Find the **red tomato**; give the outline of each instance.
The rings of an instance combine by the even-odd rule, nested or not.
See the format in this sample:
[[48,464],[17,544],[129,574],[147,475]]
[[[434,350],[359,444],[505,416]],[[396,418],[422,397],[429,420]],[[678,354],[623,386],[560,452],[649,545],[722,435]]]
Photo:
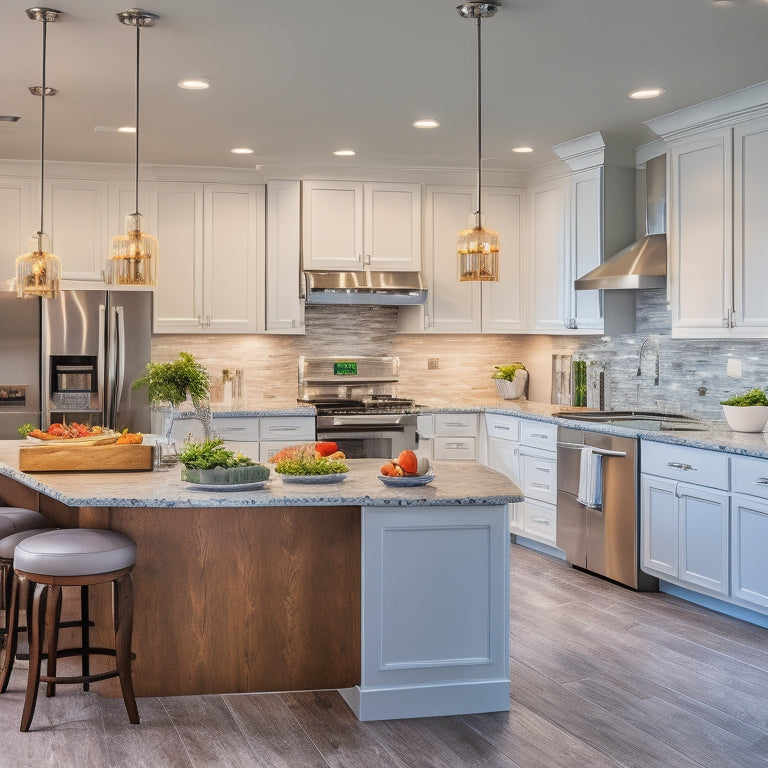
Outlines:
[[64,436],[68,434],[68,429],[64,428],[62,424],[58,423],[53,423],[47,430],[49,434],[57,436]]

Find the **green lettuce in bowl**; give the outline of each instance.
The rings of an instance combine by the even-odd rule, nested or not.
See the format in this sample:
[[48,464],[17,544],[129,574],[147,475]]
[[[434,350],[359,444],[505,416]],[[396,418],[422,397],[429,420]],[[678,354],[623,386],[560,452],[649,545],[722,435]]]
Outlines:
[[753,389],[745,394],[736,396],[721,402],[726,420],[733,431],[742,432],[762,432],[768,422],[768,397],[763,389]]
[[236,485],[263,481],[269,478],[270,470],[265,466],[257,463],[240,453],[227,449],[222,439],[214,439],[196,443],[189,443],[178,457],[183,466],[180,479],[193,483],[213,485]]

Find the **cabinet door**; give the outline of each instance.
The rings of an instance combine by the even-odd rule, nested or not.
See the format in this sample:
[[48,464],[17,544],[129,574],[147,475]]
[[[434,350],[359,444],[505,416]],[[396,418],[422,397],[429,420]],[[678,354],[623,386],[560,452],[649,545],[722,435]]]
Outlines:
[[483,193],[483,207],[488,225],[499,232],[500,250],[499,283],[481,283],[482,301],[482,331],[500,333],[518,332],[525,329],[525,296],[526,274],[522,246],[525,241],[524,190],[516,189],[488,188]]
[[152,217],[156,225],[156,233],[160,246],[160,257],[158,287],[155,292],[154,333],[177,333],[200,332],[205,322],[203,302],[203,188],[201,184],[164,182],[155,184],[152,195]]
[[734,287],[735,334],[749,336],[768,334],[768,304],[765,300],[765,287],[768,283],[768,215],[768,183],[768,119],[764,117],[735,126],[734,131]]
[[421,270],[421,184],[374,183],[364,183],[364,261],[366,267],[385,270],[417,271]]
[[47,200],[45,208],[47,221],[44,228],[51,238],[52,250],[62,261],[62,278],[73,280],[101,281],[109,244],[105,228],[108,217],[108,181],[84,179],[78,180],[52,179],[46,182],[45,195]]
[[599,290],[577,291],[573,289],[573,281],[595,268],[602,262],[603,256],[603,168],[593,168],[573,174],[570,180],[570,246],[569,273],[566,279],[566,296],[569,309],[566,326],[575,329],[582,328],[599,329],[603,327],[601,295]]
[[39,209],[37,223],[34,223],[33,186],[31,179],[9,177],[0,179],[0,280],[11,280],[15,275],[15,262],[18,257],[28,251],[30,237],[39,229]]
[[766,567],[766,552],[768,552],[768,504],[746,496],[734,495],[732,499],[731,540],[731,573],[733,598],[768,608],[768,567]]
[[532,188],[529,193],[530,236],[529,241],[529,268],[530,326],[533,330],[548,331],[564,331],[564,277],[567,224],[567,194],[565,181],[557,180],[552,182]]
[[729,593],[729,494],[707,488],[680,483],[677,488],[679,523],[679,548],[678,579],[688,582],[724,595]]
[[264,230],[265,200],[264,186],[217,184],[205,184],[204,189],[204,234],[203,301],[206,331],[228,333],[256,332],[264,329],[264,281],[259,278],[264,272],[265,234]]
[[[519,443],[510,440],[491,437],[488,441],[488,464],[491,468],[504,474],[515,484],[520,486],[519,449]],[[522,530],[524,524],[522,512],[523,507],[522,503],[510,504],[510,530]]]
[[476,333],[481,331],[481,284],[477,282],[460,282],[457,278],[457,265],[456,244],[458,232],[467,226],[468,218],[474,210],[474,194],[471,187],[428,187],[426,192],[424,273],[429,287],[425,309],[424,330],[448,333]]
[[678,577],[678,524],[676,490],[677,482],[643,474],[641,482],[641,564],[642,570],[653,575],[666,575]]
[[302,215],[302,235],[304,268],[310,270],[359,270],[363,268],[363,182],[325,181],[305,181],[302,185],[303,210]]
[[731,129],[723,129],[692,138],[673,146],[668,155],[669,167],[668,296],[671,303],[673,336],[727,336],[731,309],[732,231],[731,149]]
[[270,180],[267,184],[267,234],[266,257],[266,328],[267,332],[304,333],[303,304],[299,297],[300,283],[300,225],[301,221],[300,206],[300,182],[296,180]]

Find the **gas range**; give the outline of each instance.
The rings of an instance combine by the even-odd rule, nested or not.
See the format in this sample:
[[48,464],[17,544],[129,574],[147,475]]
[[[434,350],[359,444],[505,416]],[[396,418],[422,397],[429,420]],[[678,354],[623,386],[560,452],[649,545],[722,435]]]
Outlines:
[[343,398],[298,400],[301,404],[315,406],[318,416],[339,415],[384,415],[417,414],[420,408],[414,401],[410,399],[388,396],[379,396],[370,398],[362,399]]

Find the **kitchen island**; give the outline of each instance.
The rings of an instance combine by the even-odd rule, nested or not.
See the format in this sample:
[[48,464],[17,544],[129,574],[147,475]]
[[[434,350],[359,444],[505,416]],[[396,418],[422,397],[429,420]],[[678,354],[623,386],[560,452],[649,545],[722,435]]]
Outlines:
[[[134,681],[137,696],[338,688],[360,720],[507,710],[509,706],[508,616],[509,570],[508,504],[523,499],[520,490],[501,474],[473,462],[436,463],[433,483],[422,487],[389,489],[377,479],[381,460],[352,460],[345,480],[329,484],[288,484],[275,475],[260,489],[224,492],[198,489],[180,480],[180,466],[165,472],[22,473],[18,469],[19,440],[0,442],[0,497],[5,504],[36,508],[60,526],[109,528],[130,535],[139,545],[135,570]],[[109,592],[93,594],[93,609],[102,627],[108,614]],[[106,681],[99,690],[116,694]]]

